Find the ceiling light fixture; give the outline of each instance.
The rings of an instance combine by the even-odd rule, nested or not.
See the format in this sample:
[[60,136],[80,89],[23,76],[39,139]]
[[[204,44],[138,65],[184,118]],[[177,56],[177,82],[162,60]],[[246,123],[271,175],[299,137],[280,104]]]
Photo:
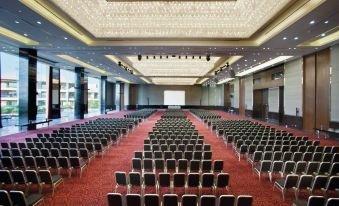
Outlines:
[[16,25],[17,24],[21,23],[19,21],[15,21]]
[[116,79],[123,82],[128,83],[132,83],[126,79],[122,77],[113,77]]
[[327,24],[330,22],[328,21],[323,22],[326,24]]
[[287,37],[283,37],[283,40],[287,40]]
[[67,38],[69,37],[64,37],[65,40],[69,39]]
[[315,23],[315,21],[313,20],[308,23],[311,24],[311,25]]
[[40,25],[43,24],[39,21],[35,22]]
[[322,37],[326,36],[326,34],[324,33],[322,33],[321,36]]
[[255,72],[262,70],[273,65],[284,61],[293,57],[294,56],[280,56],[273,59],[259,65],[253,67],[249,69],[244,71],[237,74],[235,75],[239,77],[254,73]]
[[298,37],[294,37],[294,40],[298,40],[299,38]]

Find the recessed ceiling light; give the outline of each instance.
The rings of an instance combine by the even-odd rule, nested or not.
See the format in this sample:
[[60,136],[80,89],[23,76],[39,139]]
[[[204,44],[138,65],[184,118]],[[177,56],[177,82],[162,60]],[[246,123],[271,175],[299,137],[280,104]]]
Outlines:
[[271,49],[269,48],[268,46],[267,50]]
[[323,22],[326,24],[327,24],[330,22],[328,21]]
[[19,21],[15,21],[16,25],[17,24],[21,23]]
[[42,23],[39,21],[36,22],[36,23],[41,25]]
[[247,67],[247,64],[244,65]]
[[256,62],[255,58],[253,61]]
[[288,49],[291,50],[291,48]]
[[299,38],[298,37],[294,37],[294,40],[298,40]]
[[247,62],[246,58],[244,61]]
[[25,33],[22,35],[27,36],[29,35]]
[[66,40],[69,38],[65,37],[63,38]]
[[315,48],[315,50],[318,50],[318,48]]
[[287,37],[283,37],[283,40],[287,40]]
[[292,48],[295,50],[296,50],[296,48]]
[[314,24],[316,22],[313,20],[308,23],[310,24]]
[[321,36],[323,37],[327,34],[324,33],[322,33]]

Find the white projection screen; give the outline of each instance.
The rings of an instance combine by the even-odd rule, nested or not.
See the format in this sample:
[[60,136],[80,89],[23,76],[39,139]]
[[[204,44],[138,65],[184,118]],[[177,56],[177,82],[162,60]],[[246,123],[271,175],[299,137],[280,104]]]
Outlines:
[[185,91],[181,91],[165,90],[164,93],[164,105],[185,105]]

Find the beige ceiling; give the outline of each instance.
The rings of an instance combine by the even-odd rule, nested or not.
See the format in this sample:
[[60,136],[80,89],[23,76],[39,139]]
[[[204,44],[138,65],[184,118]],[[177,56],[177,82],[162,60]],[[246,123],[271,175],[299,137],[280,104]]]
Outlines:
[[95,0],[49,0],[62,10],[93,35],[97,38],[193,38],[205,38],[240,39],[249,38],[289,4],[293,0],[251,0],[223,1],[117,1]]
[[[175,84],[195,84],[198,78],[206,75],[210,70],[214,68],[219,61],[220,57],[210,57],[210,61],[206,61],[206,56],[193,56],[179,56],[166,56],[162,56],[160,59],[160,56],[148,56],[150,57],[143,56],[141,60],[139,61],[137,56],[128,56],[122,58],[125,59],[130,63],[132,67],[136,69],[140,72],[142,76],[149,77],[153,83],[160,84],[166,84],[170,83]],[[173,78],[175,76],[178,78]]]

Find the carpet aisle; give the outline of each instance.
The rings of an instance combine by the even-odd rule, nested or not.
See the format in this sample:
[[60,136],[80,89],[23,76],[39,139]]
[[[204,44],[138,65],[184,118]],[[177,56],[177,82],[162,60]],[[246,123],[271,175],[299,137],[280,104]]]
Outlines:
[[282,197],[280,192],[276,190],[272,191],[273,185],[266,176],[263,176],[259,182],[258,176],[254,174],[249,164],[244,160],[238,161],[231,148],[231,146],[226,147],[221,138],[217,138],[216,134],[213,132],[196,117],[191,114],[192,113],[187,112],[188,120],[189,118],[198,130],[200,135],[204,135],[205,139],[205,143],[210,144],[212,149],[213,155],[213,160],[224,160],[224,172],[230,173],[230,190],[229,194],[237,195],[252,195],[254,198],[254,202],[253,206],[291,206],[294,196],[292,192],[287,192],[285,202],[282,201]]
[[134,155],[134,151],[143,149],[143,141],[145,137],[147,137],[149,131],[151,131],[155,123],[161,116],[162,112],[158,112],[143,122],[140,126],[136,128],[125,137],[118,146],[114,145],[109,151],[105,153],[102,160],[100,156],[91,161],[90,166],[84,170],[82,178],[73,174],[72,178],[65,178],[65,185],[58,187],[53,198],[49,192],[45,197],[45,204],[51,206],[66,206],[64,205],[72,206],[76,205],[91,206],[100,206],[107,205],[107,198],[106,196],[108,192],[112,192],[115,185],[114,174],[115,171],[123,171],[127,172],[131,171],[131,159]]

